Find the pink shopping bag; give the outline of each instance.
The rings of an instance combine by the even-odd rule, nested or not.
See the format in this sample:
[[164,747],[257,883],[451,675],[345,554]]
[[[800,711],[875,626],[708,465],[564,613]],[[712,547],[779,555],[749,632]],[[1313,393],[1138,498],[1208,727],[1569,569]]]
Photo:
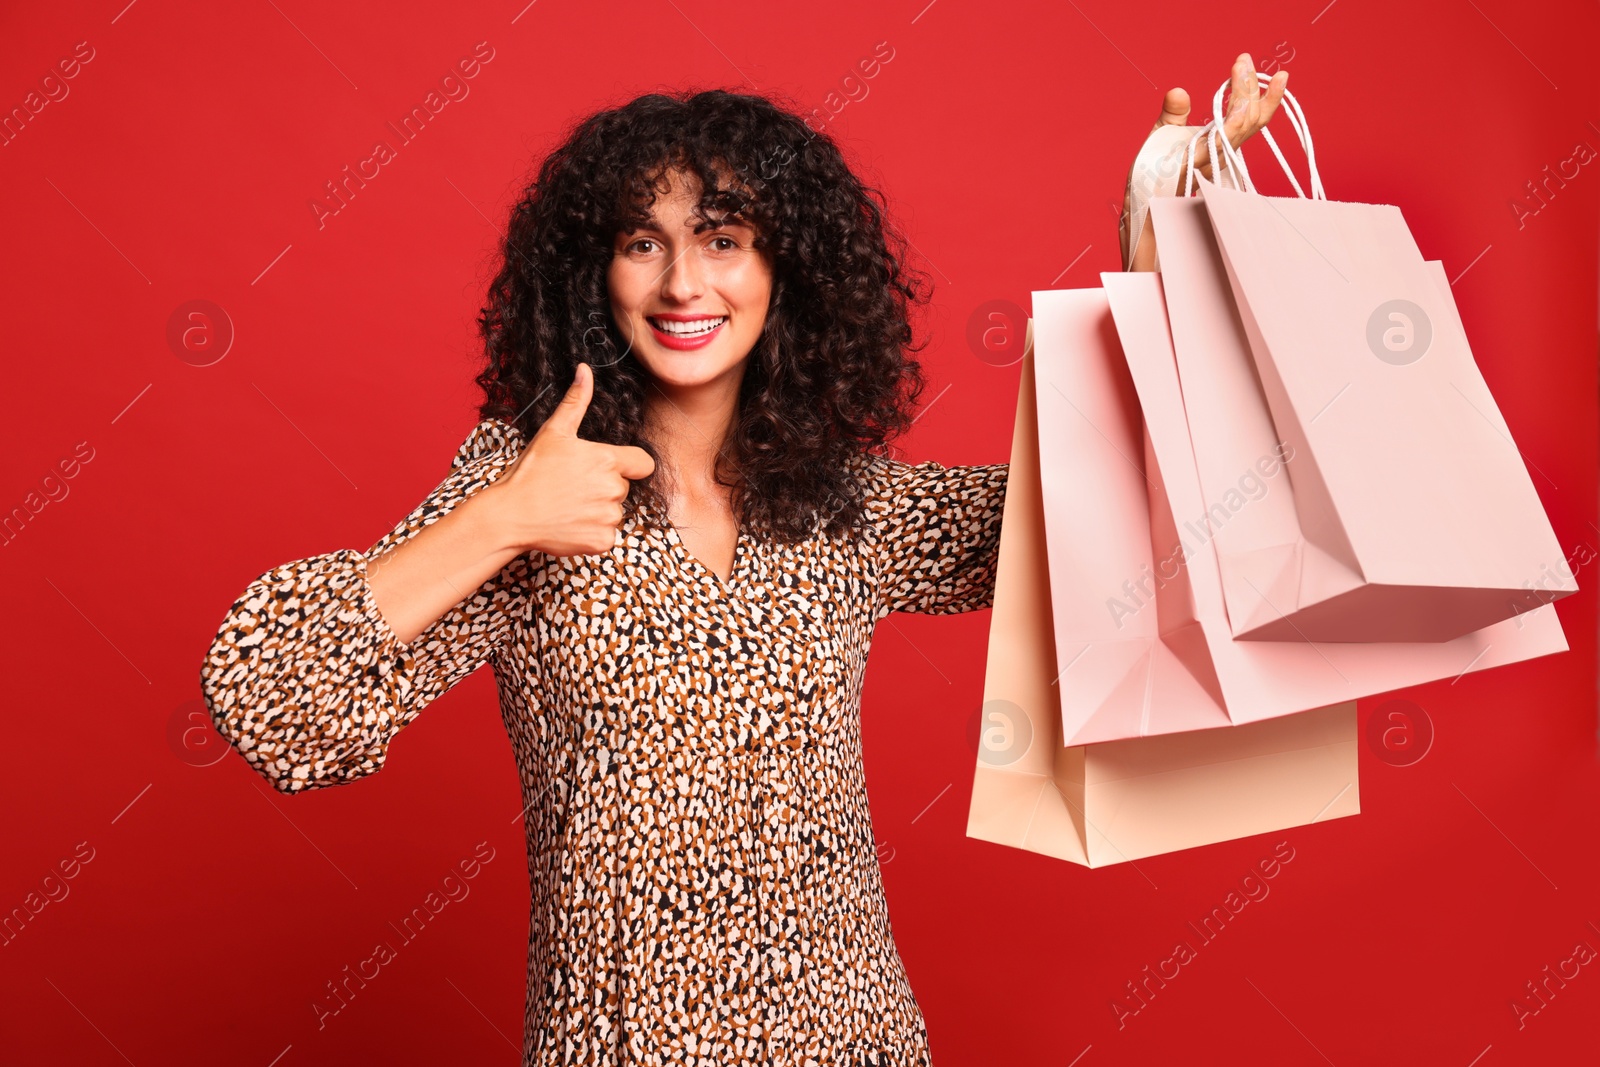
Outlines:
[[[1215,541],[1232,636],[1279,641],[1448,641],[1544,605],[1578,588],[1521,455],[1475,361],[1441,265],[1424,261],[1398,207],[1331,201],[1323,196],[1310,135],[1297,103],[1286,93],[1285,106],[1311,164],[1312,197],[1266,197],[1255,192],[1242,159],[1209,125],[1206,130],[1245,187],[1233,190],[1200,179],[1201,198],[1161,197],[1150,204],[1176,358],[1211,538]],[[1284,477],[1258,497],[1240,492],[1259,488],[1247,472],[1267,441],[1291,455]]]
[[1403,687],[1563,651],[1568,647],[1552,604],[1447,642],[1335,643],[1235,641],[1229,628],[1214,542],[1191,532],[1191,519],[1204,511],[1158,274],[1102,274],[1104,288],[1035,292],[1030,369],[1034,387],[1043,537],[1048,564],[1048,623],[1058,664],[1055,682],[1063,747],[1226,727],[1324,707]]

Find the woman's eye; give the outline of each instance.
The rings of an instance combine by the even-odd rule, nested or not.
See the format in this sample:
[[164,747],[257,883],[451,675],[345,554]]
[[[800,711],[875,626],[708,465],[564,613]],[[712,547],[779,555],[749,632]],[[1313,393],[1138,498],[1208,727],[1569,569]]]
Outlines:
[[[658,251],[659,247],[657,242],[649,238],[641,238],[629,243],[624,250],[630,254],[648,255]],[[724,252],[737,250],[741,247],[737,239],[724,235],[716,235],[711,240],[710,245],[714,250]]]

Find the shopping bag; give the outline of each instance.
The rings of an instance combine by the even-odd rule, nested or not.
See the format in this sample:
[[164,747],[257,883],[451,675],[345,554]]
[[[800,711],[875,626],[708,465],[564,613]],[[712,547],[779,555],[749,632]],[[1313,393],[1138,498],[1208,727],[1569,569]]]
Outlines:
[[1552,603],[1448,642],[1372,643],[1236,641],[1230,633],[1214,544],[1198,520],[1204,513],[1158,274],[1142,272],[1102,274],[1103,288],[1036,292],[1021,390],[1034,400],[1028,436],[1017,440],[1013,462],[1033,462],[1039,475],[1040,513],[1013,522],[1036,528],[1048,563],[1048,583],[1019,593],[1049,600],[1034,621],[1053,637],[1062,746],[1073,746],[1232,726],[1283,716],[1562,651],[1568,646]]
[[[1243,188],[1226,188],[1199,178],[1200,199],[1161,196],[1150,204],[1182,388],[1223,580],[1230,630],[1237,639],[1332,642],[1449,640],[1542,606],[1578,589],[1525,463],[1475,361],[1441,264],[1425,262],[1397,206],[1326,200],[1305,115],[1287,92],[1283,103],[1303,143],[1311,172],[1312,196],[1270,197],[1256,193],[1239,153],[1221,136],[1210,136]],[[1261,500],[1242,501],[1237,481],[1267,433],[1293,456],[1285,477]]]
[[[1355,706],[1353,702],[1237,727],[1198,730],[1089,745],[1068,745],[1063,738],[1050,590],[1052,561],[1047,557],[1033,357],[1033,323],[1027,333],[1002,526],[977,759],[967,827],[968,836],[1095,867],[1359,813]],[[1077,304],[1082,319],[1107,318],[1104,295],[1091,290],[1076,294],[1041,294]],[[1149,542],[1136,509],[1111,509],[1111,533]],[[1083,353],[1087,362],[1097,362],[1108,384],[1115,354],[1107,344],[1099,354]],[[1228,722],[1218,707],[1212,725]]]

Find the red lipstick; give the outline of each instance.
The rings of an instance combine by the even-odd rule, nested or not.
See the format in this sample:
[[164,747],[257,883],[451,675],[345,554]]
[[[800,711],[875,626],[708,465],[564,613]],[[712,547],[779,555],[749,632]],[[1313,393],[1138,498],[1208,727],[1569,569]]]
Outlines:
[[[700,315],[677,313],[663,313],[646,317],[655,340],[665,348],[683,351],[697,349],[706,345],[718,335],[727,321],[727,316]],[[709,328],[705,328],[706,323],[716,323]],[[668,328],[663,328],[663,324],[673,324]]]

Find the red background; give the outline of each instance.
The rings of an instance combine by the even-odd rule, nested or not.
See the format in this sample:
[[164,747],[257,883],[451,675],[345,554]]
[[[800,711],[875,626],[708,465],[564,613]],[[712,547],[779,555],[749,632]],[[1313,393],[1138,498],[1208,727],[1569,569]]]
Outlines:
[[[10,912],[85,841],[94,856],[0,954],[0,1063],[516,1063],[528,905],[516,779],[487,670],[441,699],[397,740],[385,771],[358,784],[297,797],[277,796],[233,753],[176,744],[204,651],[233,596],[272,564],[340,547],[367,548],[435,484],[474,421],[475,328],[501,219],[533,163],[580,114],[660,86],[758,86],[818,109],[881,40],[895,56],[827,126],[890,199],[936,284],[926,362],[934,385],[904,455],[960,463],[1007,460],[1019,369],[977,359],[963,336],[977,306],[1055,286],[1089,286],[1118,265],[1115,222],[1125,174],[1170,85],[1191,90],[1200,122],[1237,52],[1284,64],[1311,120],[1330,197],[1400,204],[1425,255],[1444,261],[1478,358],[1568,553],[1600,548],[1596,516],[1597,160],[1538,203],[1525,185],[1599,139],[1595,4],[1528,6],[1504,0],[1227,6],[1114,2],[752,5],[715,0],[532,4],[185,4],[12,5],[0,21],[0,106],[9,111],[85,39],[95,56],[0,154],[8,356],[0,419],[0,506],[9,511],[85,440],[94,457],[0,553],[6,688],[0,763],[5,819],[0,911]],[[1416,765],[1396,768],[1363,750],[1361,816],[1093,871],[963,837],[989,614],[886,620],[868,673],[863,729],[894,927],[941,1064],[1138,1064],[1155,1062],[1529,1064],[1579,1061],[1600,1042],[1600,963],[1590,964],[1520,1030],[1509,1002],[1582,941],[1600,950],[1594,563],[1558,608],[1571,652],[1406,691],[1435,724],[1434,748]],[[1283,840],[1296,850],[1270,889],[1120,1031],[1109,1003]],[[321,229],[307,203],[483,40],[495,50],[469,88]],[[470,888],[320,1031],[310,1004],[483,841],[495,851]],[[195,298],[220,304],[238,333],[225,359],[202,368],[176,358],[165,337],[169,316]],[[1262,144],[1246,146],[1264,192],[1286,192]]]

